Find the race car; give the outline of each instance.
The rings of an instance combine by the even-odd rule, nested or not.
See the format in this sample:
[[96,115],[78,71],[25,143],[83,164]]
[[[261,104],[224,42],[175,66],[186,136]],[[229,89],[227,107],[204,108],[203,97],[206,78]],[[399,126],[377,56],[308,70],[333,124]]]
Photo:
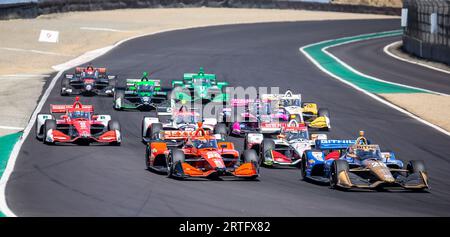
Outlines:
[[232,109],[236,109],[243,106],[245,109],[243,113],[239,113],[236,119],[225,118],[224,120],[233,122],[228,122],[229,131],[230,135],[243,136],[250,132],[256,132],[266,134],[276,134],[280,132],[282,128],[286,126],[290,120],[290,118],[285,108],[275,107],[268,101],[258,99],[254,100],[243,99],[245,100],[233,99],[231,102],[232,108],[226,108],[222,111],[225,117],[230,116]]
[[231,176],[248,179],[256,179],[259,175],[257,155],[254,150],[245,150],[242,155],[242,161],[239,153],[234,147],[234,143],[223,141],[219,141],[209,132],[203,129],[200,123],[197,130],[183,133],[183,145],[178,149],[169,149],[166,140],[160,139],[150,141],[147,146],[145,156],[147,168],[161,172],[166,172],[169,177],[180,178],[180,179],[197,177],[206,178],[218,178],[224,176]]
[[223,103],[227,101],[229,96],[223,92],[224,88],[229,84],[226,82],[217,82],[215,74],[205,74],[203,68],[200,68],[199,73],[184,73],[183,80],[172,80],[172,87],[174,92],[175,100],[178,101],[182,100],[190,102],[201,102],[204,104],[211,102],[219,103]]
[[148,111],[153,109],[160,110],[164,110],[168,108],[170,104],[167,98],[167,92],[162,90],[160,83],[160,80],[152,79],[148,79],[148,73],[144,72],[142,79],[126,79],[126,83],[125,88],[116,88],[114,92],[114,109],[118,110],[131,109],[145,110]]
[[61,88],[60,92],[61,96],[76,95],[96,95],[113,96],[116,80],[116,76],[111,75],[107,75],[106,68],[95,68],[90,65],[85,68],[79,67],[76,68],[74,74],[65,74],[61,81]]
[[[46,144],[65,143],[72,143],[86,145],[94,142],[120,146],[121,140],[120,124],[116,121],[111,120],[111,115],[98,115],[94,114],[94,109],[92,105],[84,105],[79,101],[79,97],[76,97],[75,102],[71,105],[50,105],[50,114],[38,114],[36,120],[36,137],[41,140]],[[52,114],[63,113],[58,119]]]
[[326,131],[331,128],[330,119],[330,114],[327,108],[322,108],[318,109],[318,105],[316,103],[306,102],[302,102],[301,98],[301,94],[293,94],[293,91],[288,90],[283,94],[262,94],[261,99],[271,103],[275,106],[274,107],[282,108],[286,111],[286,115],[291,119],[296,119],[300,123],[306,123],[309,128],[313,128]]
[[315,144],[315,140],[320,139],[327,139],[327,134],[309,134],[308,127],[304,124],[298,124],[296,120],[291,120],[287,126],[282,128],[281,132],[275,139],[269,138],[264,138],[263,134],[259,133],[248,133],[245,138],[244,143],[244,149],[255,149],[259,155],[260,164],[267,167],[280,166],[294,166],[300,168],[300,162],[305,150],[311,149]]
[[301,163],[302,176],[304,180],[312,180],[320,182],[329,183],[333,188],[346,190],[353,188],[372,189],[395,188],[402,188],[412,190],[424,190],[429,188],[428,179],[428,175],[423,161],[419,160],[415,160],[409,161],[405,167],[404,163],[396,158],[394,152],[381,152],[379,145],[371,144],[364,136],[364,132],[361,130],[360,135],[356,140],[317,140],[315,149],[306,151]]
[[196,110],[183,105],[179,108],[172,108],[171,116],[166,123],[162,123],[160,119],[161,115],[166,115],[166,112],[158,113],[158,116],[154,117],[147,116],[142,119],[142,139],[145,143],[152,139],[158,139],[160,135],[171,135],[172,139],[169,141],[165,141],[171,146],[180,146],[184,137],[175,135],[185,131],[191,132],[198,129],[198,123],[202,121],[202,126],[203,130],[212,131],[225,137],[226,135],[226,129],[223,124],[218,124],[216,118],[201,118],[201,116]]

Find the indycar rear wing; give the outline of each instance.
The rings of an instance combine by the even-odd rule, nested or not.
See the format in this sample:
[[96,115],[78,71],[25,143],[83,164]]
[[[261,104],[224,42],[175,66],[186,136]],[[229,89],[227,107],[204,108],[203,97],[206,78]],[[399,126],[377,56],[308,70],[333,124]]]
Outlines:
[[293,100],[300,100],[301,102],[301,94],[294,94],[289,90],[284,94],[262,94],[261,97],[262,100],[269,100],[269,101],[286,99]]
[[[140,82],[143,80],[139,79],[126,79],[127,86],[134,86],[136,82]],[[148,79],[148,82],[153,82],[155,87],[160,87],[161,83],[161,80],[157,79]]]
[[[71,109],[75,107],[72,105],[50,105],[50,112],[53,113],[64,113],[69,109]],[[82,105],[81,109],[86,110],[84,111],[91,112],[91,114],[94,110],[93,106],[91,105]]]
[[214,74],[203,74],[199,75],[198,73],[184,73],[183,78],[185,80],[190,80],[198,78],[203,78],[211,80],[215,80],[216,79],[216,75]]
[[[188,131],[172,130],[168,130],[170,131],[165,131],[161,132],[163,140],[180,140],[188,138],[192,138],[209,136],[213,136],[213,134],[208,130],[203,130],[204,133],[200,135],[199,136],[198,131]],[[216,138],[215,135],[214,138]]]
[[315,141],[315,145],[316,149],[324,150],[333,149],[345,149],[349,147],[350,146],[355,144],[356,140],[321,140],[319,139]]
[[[84,71],[86,68],[87,67],[76,67],[75,71],[77,72],[75,73],[80,73]],[[98,71],[100,73],[104,73],[102,74],[106,73],[106,68],[94,68],[94,71]]]

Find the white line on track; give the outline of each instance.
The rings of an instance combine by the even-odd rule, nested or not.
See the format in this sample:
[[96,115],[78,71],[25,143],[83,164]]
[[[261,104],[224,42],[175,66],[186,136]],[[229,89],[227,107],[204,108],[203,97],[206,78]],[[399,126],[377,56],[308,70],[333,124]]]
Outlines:
[[50,76],[51,75],[43,74],[6,74],[4,75],[0,75],[0,79],[15,79],[13,80],[22,79],[39,78],[45,78]]
[[402,41],[397,41],[387,45],[382,49],[388,55],[399,60],[413,64],[419,65],[430,69],[445,73],[450,74],[450,71],[432,66],[427,64],[422,63],[417,61],[411,60],[398,56],[394,54],[389,51],[389,48],[396,44],[400,43]]
[[344,83],[361,92],[374,99],[381,103],[382,103],[398,111],[409,116],[414,119],[426,125],[431,127],[440,132],[448,136],[450,136],[450,132],[447,131],[438,126],[427,121],[398,106],[384,99],[383,99],[375,94],[369,92],[347,81],[342,78],[335,75],[330,72],[324,68],[313,58],[303,49],[323,42],[318,42],[320,43],[316,43],[304,46],[299,49],[312,63],[322,71],[332,77],[338,80],[343,83]]
[[31,49],[26,49],[14,48],[4,47],[0,47],[1,50],[14,51],[19,52],[30,53],[34,53],[47,55],[60,56],[69,57],[73,57],[74,55],[63,54],[59,53],[44,51],[37,50]]
[[0,125],[0,129],[9,130],[22,130],[25,128],[21,127],[8,126],[4,126]]
[[90,27],[80,27],[81,30],[86,30],[97,31],[101,31],[118,32],[131,32],[133,31],[117,30],[119,29],[106,28]]
[[358,41],[362,41],[361,40],[358,40],[354,41],[350,41],[333,45],[326,47],[322,48],[321,51],[329,56],[334,59],[342,65],[354,73],[361,76],[366,77],[370,79],[388,84],[399,86],[412,89],[421,90],[421,91],[439,95],[444,96],[450,96],[450,95],[443,93],[430,90],[413,86],[411,86],[399,83],[392,82],[380,79],[363,73],[357,70],[341,60],[334,55],[330,53],[327,49],[340,46],[343,45]]

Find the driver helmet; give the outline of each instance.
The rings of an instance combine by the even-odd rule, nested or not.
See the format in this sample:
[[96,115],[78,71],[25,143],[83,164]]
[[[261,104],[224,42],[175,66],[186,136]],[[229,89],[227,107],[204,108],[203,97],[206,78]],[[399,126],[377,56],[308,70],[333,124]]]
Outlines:
[[74,113],[74,117],[77,117],[78,118],[82,116],[82,111],[74,111],[73,115]]
[[86,71],[88,74],[92,74],[94,71],[94,67],[93,69],[92,65],[88,65],[86,69]]
[[148,72],[143,72],[142,76],[141,81],[148,81]]

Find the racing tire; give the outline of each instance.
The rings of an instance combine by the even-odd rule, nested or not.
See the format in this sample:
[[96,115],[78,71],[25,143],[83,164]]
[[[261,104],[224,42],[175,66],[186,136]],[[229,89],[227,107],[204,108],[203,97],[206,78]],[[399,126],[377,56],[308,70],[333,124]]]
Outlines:
[[[318,116],[320,117],[324,117],[322,116],[329,118],[330,118],[330,113],[328,109],[324,108],[320,108],[318,111]],[[325,127],[325,128],[318,129],[321,131],[329,131],[330,129],[329,127]]]
[[181,150],[175,149],[177,150],[173,150],[168,157],[167,166],[167,175],[170,179],[170,177],[174,177],[174,173],[175,165],[178,163],[184,163],[185,161],[185,155],[183,151]]
[[349,168],[348,162],[344,160],[335,160],[332,165],[330,175],[330,184],[331,188],[335,189],[339,189],[342,187],[338,186],[338,176],[340,172],[345,171],[343,172],[348,172]]
[[[44,126],[43,124],[40,128],[36,128],[35,132],[36,137],[38,140],[42,140],[44,136],[45,133]],[[36,126],[38,126],[38,118],[41,113],[38,113],[38,114],[35,121]]]
[[110,120],[108,123],[108,130],[111,131],[117,130],[119,131],[121,130],[119,122],[117,121]]
[[55,143],[53,142],[47,142],[46,139],[48,130],[53,129],[55,130],[57,126],[56,120],[52,119],[49,119],[45,120],[43,132],[43,143],[46,144],[51,145]]
[[150,155],[150,144],[146,146],[145,161],[147,171],[148,170],[149,170],[151,166],[149,157]]
[[223,139],[225,139],[228,134],[228,131],[227,126],[223,123],[219,123],[215,125],[214,130],[214,134],[220,134]]
[[245,150],[244,149],[243,155],[243,159],[245,163],[249,163],[254,162],[257,164],[258,164],[258,156],[255,150],[249,149]]
[[61,86],[60,95],[63,96],[67,96],[70,94],[64,91],[63,93],[62,87],[63,88],[69,88],[70,86],[70,79],[68,78],[64,78],[66,77],[62,78],[61,82]]
[[[257,151],[250,149],[246,149],[248,150],[244,150],[243,155],[243,159],[245,163],[252,163],[256,166],[257,172],[258,174],[259,172],[258,156],[256,152]],[[257,177],[252,177],[254,178],[250,178],[250,179],[254,179]]]
[[263,165],[265,160],[265,155],[269,150],[273,150],[275,148],[275,144],[273,140],[271,139],[263,139],[262,146],[262,151],[260,153],[260,159],[259,161],[260,165]]
[[147,130],[146,136],[151,139],[154,140],[155,140],[159,139],[159,135],[162,130],[163,132],[163,125],[160,123],[153,123]]
[[324,108],[320,108],[318,111],[318,116],[324,116],[330,118],[330,113],[328,109]]
[[[108,123],[108,130],[111,131],[116,131],[116,130],[120,132],[121,130],[119,122],[117,121],[110,120]],[[118,141],[114,142],[111,142],[110,145],[116,146],[120,146],[120,142],[116,142]]]
[[[410,160],[407,165],[408,175],[415,174],[419,174],[420,172],[427,173],[424,161],[420,160]],[[428,188],[421,188],[416,190],[417,191],[422,191]]]
[[[109,89],[110,88],[111,90],[115,91],[115,90],[117,83],[117,77],[113,79],[111,79],[109,80],[109,84],[107,88]],[[109,97],[111,97],[115,96],[115,93],[113,92],[112,94],[108,94]]]
[[121,107],[117,107],[117,100],[120,99],[122,104],[123,104],[123,103],[125,96],[125,91],[121,89],[116,88],[114,92],[114,109],[117,110],[122,110],[122,105]]
[[411,174],[422,172],[426,172],[426,170],[424,162],[421,160],[412,160],[408,162],[407,167],[408,172]]
[[305,155],[303,155],[301,159],[302,159],[300,163],[301,165],[300,170],[301,168],[301,174],[302,180],[306,181],[308,177],[307,176],[306,169],[307,169],[306,165],[307,167],[307,160]]

